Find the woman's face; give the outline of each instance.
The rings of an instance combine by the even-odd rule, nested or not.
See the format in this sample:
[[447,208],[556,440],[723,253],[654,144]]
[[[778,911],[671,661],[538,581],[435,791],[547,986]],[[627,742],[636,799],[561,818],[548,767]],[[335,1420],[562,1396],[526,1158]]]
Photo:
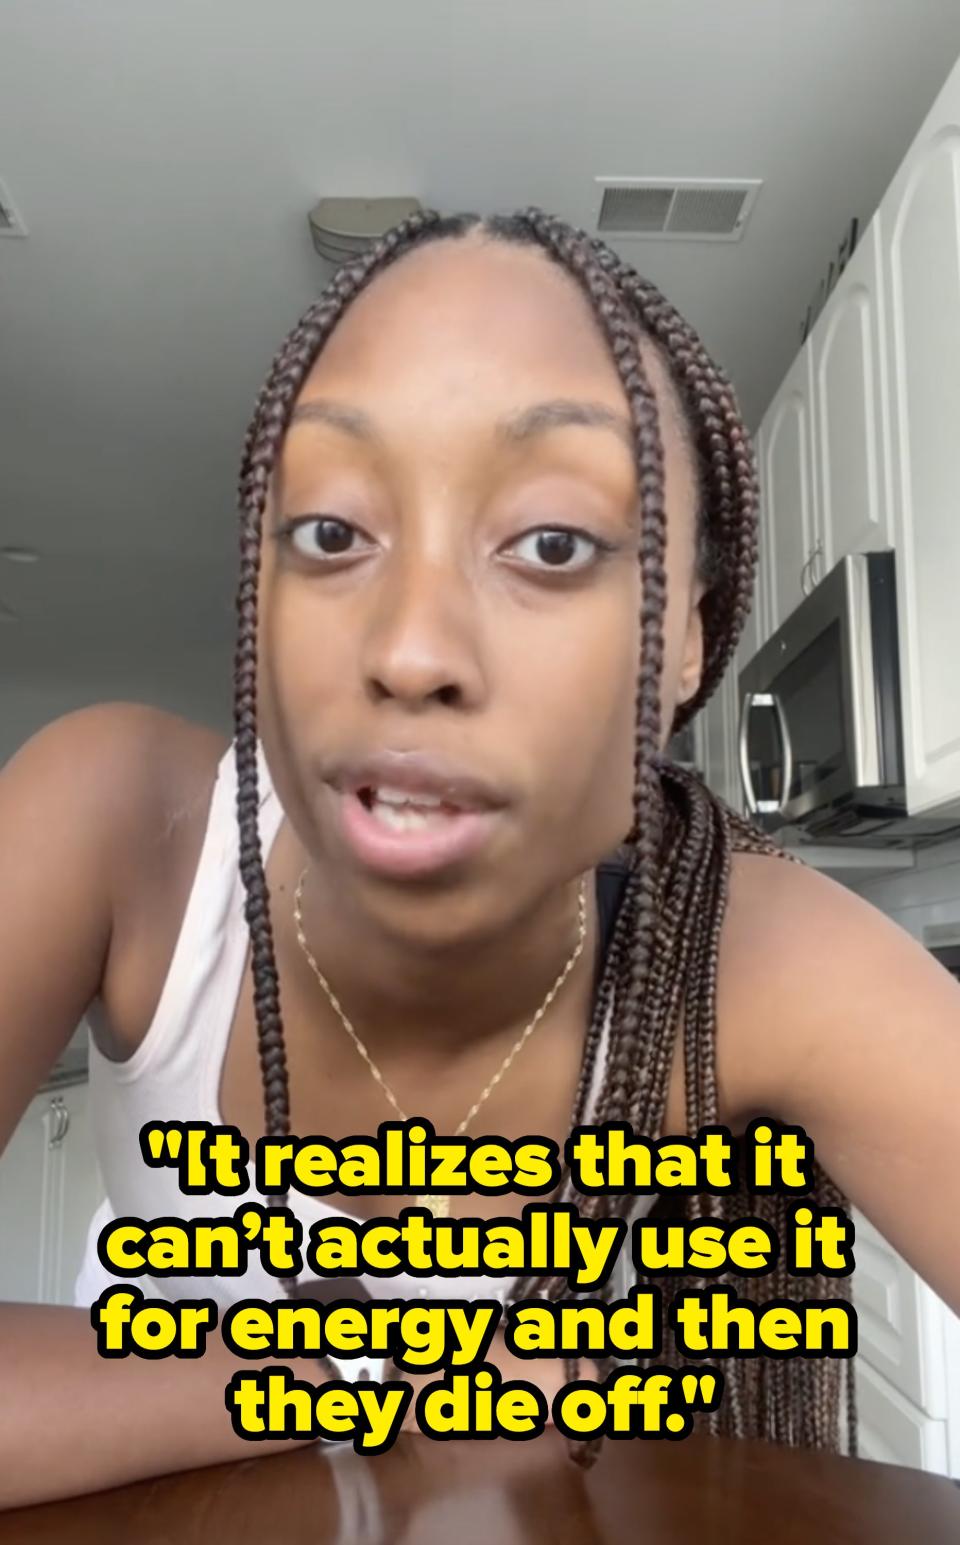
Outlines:
[[[437,943],[493,931],[613,850],[630,828],[639,611],[638,504],[626,400],[607,350],[577,285],[538,251],[473,237],[426,246],[386,269],[348,309],[304,383],[283,450],[265,520],[260,629],[261,729],[272,776],[291,824],[338,894],[399,935],[426,928]],[[695,575],[695,483],[680,414],[657,355],[644,353],[662,409],[668,524],[663,723],[699,680],[701,644]]]

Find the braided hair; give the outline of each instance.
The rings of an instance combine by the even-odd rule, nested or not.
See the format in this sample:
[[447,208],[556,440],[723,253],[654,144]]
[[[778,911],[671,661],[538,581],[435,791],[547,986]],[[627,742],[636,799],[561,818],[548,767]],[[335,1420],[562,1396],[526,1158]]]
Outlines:
[[[388,266],[426,242],[458,239],[476,230],[490,239],[537,247],[577,282],[610,349],[627,401],[633,426],[640,513],[639,554],[642,584],[636,700],[632,826],[626,841],[629,873],[588,1030],[571,1126],[583,1120],[604,1025],[608,1027],[609,1048],[594,1121],[625,1121],[649,1136],[662,1133],[670,1070],[682,1021],[687,1131],[719,1123],[716,1059],[716,993],[720,933],[728,896],[732,853],[745,852],[790,857],[710,792],[701,780],[660,755],[661,683],[666,602],[664,457],[658,409],[640,343],[647,339],[661,356],[683,409],[700,483],[697,539],[698,567],[706,588],[700,604],[704,637],[704,666],[698,691],[675,711],[672,730],[681,729],[711,696],[730,661],[749,613],[757,560],[757,486],[752,449],[731,386],[691,328],[659,291],[601,242],[532,207],[513,217],[417,213],[388,232],[370,251],[341,267],[281,346],[258,398],[245,441],[240,479],[241,530],[234,704],[240,863],[251,943],[251,967],[267,1136],[286,1136],[290,1129],[289,1088],[269,904],[258,825],[257,612],[262,529],[268,490],[294,403],[313,363],[348,306]],[[852,1361],[756,1358],[728,1361],[723,1403],[698,1421],[715,1433],[835,1450],[841,1446],[841,1381],[846,1367],[846,1451],[857,1452]],[[782,1253],[774,1272],[752,1285],[755,1296],[836,1298],[840,1285],[831,1277],[788,1278]],[[712,1216],[732,1223],[743,1210],[735,1192],[671,1201],[672,1216]],[[756,1195],[749,1209],[782,1239],[789,1221],[784,1197]],[[562,1295],[564,1280],[553,1277],[518,1282],[513,1297]],[[583,1217],[616,1213],[627,1199],[594,1195],[576,1198]],[[844,1205],[842,1195],[816,1164],[813,1200],[821,1207]],[[591,1463],[597,1443],[571,1445],[578,1462]],[[666,1333],[659,1363],[681,1361]],[[676,1292],[705,1284],[679,1278]]]

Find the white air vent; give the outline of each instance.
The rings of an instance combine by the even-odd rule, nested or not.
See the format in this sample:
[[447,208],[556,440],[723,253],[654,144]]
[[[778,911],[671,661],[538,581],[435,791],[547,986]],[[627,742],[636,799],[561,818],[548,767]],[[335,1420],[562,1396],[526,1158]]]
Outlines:
[[712,241],[735,241],[741,238],[761,185],[760,180],[742,181],[608,178],[596,178],[602,193],[596,225],[599,234],[624,238],[632,237]]
[[8,236],[25,237],[27,233],[26,227],[16,210],[4,186],[0,182],[0,236]]

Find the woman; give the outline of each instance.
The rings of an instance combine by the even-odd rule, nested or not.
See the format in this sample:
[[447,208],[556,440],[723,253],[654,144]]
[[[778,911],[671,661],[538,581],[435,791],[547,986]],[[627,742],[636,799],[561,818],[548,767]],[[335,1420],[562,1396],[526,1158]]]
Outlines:
[[[730,389],[690,329],[655,290],[605,248],[535,210],[508,220],[414,218],[338,275],[278,353],[247,436],[243,466],[235,743],[149,710],[111,705],[62,719],[29,742],[3,774],[0,966],[4,1033],[0,1128],[4,1139],[80,1017],[93,1005],[92,1077],[108,1202],[90,1236],[115,1212],[197,1214],[207,1204],[141,1163],[135,1135],[146,1119],[223,1119],[245,1133],[372,1133],[398,1111],[430,1118],[437,1132],[565,1135],[574,1121],[625,1119],[650,1136],[719,1121],[740,1133],[757,1113],[804,1127],[816,1145],[820,1204],[851,1198],[942,1295],[960,1305],[960,1243],[942,1224],[960,1198],[952,1147],[960,1069],[960,996],[950,977],[883,915],[779,851],[661,755],[667,740],[705,701],[727,667],[749,608],[756,556],[754,464]],[[4,1366],[17,1394],[2,1414],[0,1501],[60,1495],[251,1452],[222,1419],[231,1359],[216,1345],[197,1363],[98,1362],[87,1311],[4,1307],[0,1321]],[[838,1443],[838,1363],[731,1360],[719,1429],[829,1446]],[[784,1278],[765,1279],[769,1296],[836,1293],[842,1282]],[[522,1198],[463,1197],[451,1205],[463,1216],[521,1210]],[[77,1294],[87,1306],[107,1282],[91,1242]],[[255,1275],[205,1284],[223,1302],[265,1290]],[[341,1210],[363,1216],[398,1210],[404,1199],[351,1196]],[[690,1201],[688,1211],[743,1212],[742,1198]],[[782,1226],[784,1204],[773,1196],[748,1207]],[[592,1197],[582,1211],[623,1210],[623,1200]],[[331,1208],[294,1198],[304,1223]]]

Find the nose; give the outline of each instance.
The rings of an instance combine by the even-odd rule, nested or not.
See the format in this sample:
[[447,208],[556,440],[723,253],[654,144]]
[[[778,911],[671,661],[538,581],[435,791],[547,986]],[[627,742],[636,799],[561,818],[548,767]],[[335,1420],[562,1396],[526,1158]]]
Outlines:
[[486,690],[476,599],[466,578],[454,562],[411,555],[391,565],[374,595],[372,610],[360,657],[368,696],[377,704],[389,700],[414,711],[437,703],[448,707],[475,708],[483,702]]

